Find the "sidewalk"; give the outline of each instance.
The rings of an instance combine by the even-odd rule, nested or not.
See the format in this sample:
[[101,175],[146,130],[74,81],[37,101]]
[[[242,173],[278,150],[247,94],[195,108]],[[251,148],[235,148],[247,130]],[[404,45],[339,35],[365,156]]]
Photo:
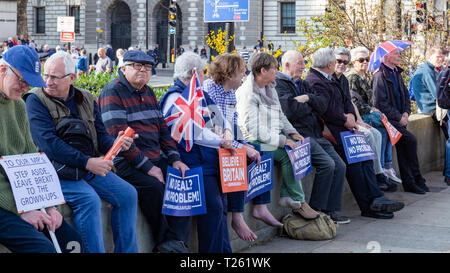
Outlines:
[[173,67],[163,68],[162,69],[160,64],[156,70],[156,77],[155,75],[151,76],[150,80],[147,84],[152,87],[157,87],[169,85],[173,85],[174,80],[173,79]]
[[395,193],[385,193],[388,198],[404,202],[406,206],[400,211],[395,213],[394,218],[389,220],[374,219],[360,216],[360,212],[355,204],[343,209],[341,214],[350,218],[352,223],[339,226],[338,234],[334,239],[325,241],[307,241],[295,240],[284,237],[276,237],[268,242],[262,243],[241,251],[241,253],[364,253],[375,252],[388,253],[439,252],[450,253],[450,189],[443,181],[442,172],[431,172],[424,175],[431,192],[422,195],[410,193],[405,193],[401,187]]

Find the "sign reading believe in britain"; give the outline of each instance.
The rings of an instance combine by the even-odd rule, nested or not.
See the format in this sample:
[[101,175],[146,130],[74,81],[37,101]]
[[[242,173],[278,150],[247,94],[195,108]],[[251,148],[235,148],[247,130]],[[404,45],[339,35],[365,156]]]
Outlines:
[[204,0],[204,22],[228,22],[245,21],[249,21],[249,0]]

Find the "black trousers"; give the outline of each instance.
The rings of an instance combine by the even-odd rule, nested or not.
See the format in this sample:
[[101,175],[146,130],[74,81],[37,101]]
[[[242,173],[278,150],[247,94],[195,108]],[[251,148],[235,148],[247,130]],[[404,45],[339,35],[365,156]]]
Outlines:
[[347,182],[348,182],[351,190],[362,213],[370,210],[370,205],[373,201],[376,198],[384,196],[383,192],[379,188],[375,173],[373,169],[373,162],[372,160],[348,164],[343,147],[341,141],[339,145],[335,145],[335,149],[347,166],[346,173]]
[[[126,160],[122,160],[115,164],[117,170],[117,174],[123,179],[134,186],[136,188],[138,195],[138,200],[140,207],[150,226],[156,246],[163,242],[171,240],[182,241],[188,246],[189,241],[189,235],[191,223],[191,217],[181,217],[169,216],[161,214],[164,195],[164,185],[154,177],[148,175],[140,170],[135,168]],[[156,165],[160,168],[165,176],[167,172],[168,161],[163,157]]]
[[416,137],[403,126],[397,124],[393,124],[396,128],[402,135],[402,136],[395,146],[396,147],[398,163],[401,177],[402,183],[407,185],[416,183],[419,180],[423,179],[420,170],[419,162],[417,154],[417,141]]

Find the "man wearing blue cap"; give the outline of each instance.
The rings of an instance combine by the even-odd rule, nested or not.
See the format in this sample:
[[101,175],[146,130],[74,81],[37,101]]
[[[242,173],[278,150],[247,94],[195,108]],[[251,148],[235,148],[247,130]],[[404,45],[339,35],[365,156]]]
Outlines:
[[[75,226],[82,236],[86,252],[93,253],[100,253],[105,252],[101,216],[102,198],[112,206],[111,217],[111,227],[113,232],[114,246],[114,251],[122,253],[138,252],[136,230],[137,208],[137,198],[136,189],[112,172],[113,162],[102,157],[113,145],[115,141],[106,131],[102,122],[98,106],[91,93],[73,86],[75,78],[75,63],[70,54],[60,51],[51,56],[44,65],[44,72],[45,88],[36,88],[30,91],[25,98],[31,134],[36,145],[58,166],[57,170],[65,200],[73,211],[72,218]],[[78,128],[88,128],[88,137],[66,139],[59,129],[60,124],[67,123],[79,124]],[[122,144],[122,151],[127,151],[134,139],[125,138]],[[70,134],[77,134],[73,129]]]
[[[136,187],[140,206],[150,225],[156,245],[154,251],[167,252],[187,252],[186,242],[190,228],[190,218],[166,216],[161,214],[164,191],[164,178],[168,164],[184,173],[188,168],[181,160],[175,143],[171,136],[160,109],[155,95],[152,89],[146,85],[150,79],[152,67],[155,59],[141,51],[133,50],[125,53],[123,60],[124,64],[119,71],[119,76],[102,89],[98,99],[103,121],[108,132],[111,136],[116,136],[118,132],[129,127],[133,128],[139,136],[129,150],[123,157],[117,157],[114,161],[118,175]],[[161,157],[161,149],[167,157]]]
[[[0,156],[33,153],[38,151],[32,140],[24,104],[20,97],[29,90],[30,86],[42,87],[46,86],[40,74],[41,68],[39,59],[35,50],[27,46],[18,46],[12,48],[4,54],[0,64]],[[8,179],[0,167],[0,243],[13,252],[51,253],[56,251],[49,237],[48,230],[54,231],[58,241],[63,252],[68,252],[67,244],[72,241],[77,241],[81,244],[81,236],[69,225],[63,219],[62,215],[53,207],[46,208],[46,213],[36,210],[18,214]]]

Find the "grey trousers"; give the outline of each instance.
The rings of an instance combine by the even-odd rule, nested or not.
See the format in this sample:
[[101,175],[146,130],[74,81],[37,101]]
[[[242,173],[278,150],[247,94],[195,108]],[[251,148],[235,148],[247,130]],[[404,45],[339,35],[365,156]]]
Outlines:
[[341,158],[335,150],[331,142],[323,137],[319,138],[310,138],[311,150],[311,156],[312,164],[316,169],[313,187],[309,204],[313,209],[330,212],[335,211],[340,211],[342,198],[343,185],[346,172],[346,164]]

